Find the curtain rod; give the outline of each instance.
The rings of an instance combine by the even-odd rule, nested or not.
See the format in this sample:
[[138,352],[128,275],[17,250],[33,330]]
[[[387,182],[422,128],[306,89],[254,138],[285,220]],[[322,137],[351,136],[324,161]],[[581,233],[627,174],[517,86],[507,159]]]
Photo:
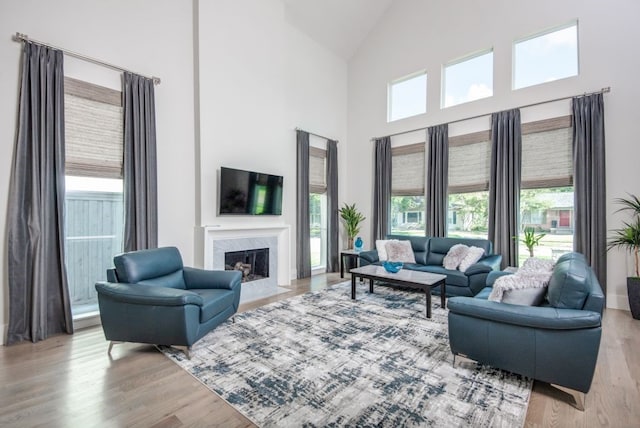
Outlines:
[[83,60],[109,68],[119,71],[134,73],[152,80],[157,85],[161,83],[161,78],[153,76],[149,77],[112,64],[71,51],[46,43],[28,37],[28,35],[16,32],[13,38],[14,41],[19,42],[28,41],[39,44],[44,46],[62,51],[64,54]]
[[322,138],[328,140],[336,141],[337,144],[339,141],[335,139],[329,138],[315,133],[307,131],[301,128],[297,127],[294,129],[297,131],[302,131],[307,133],[311,135],[318,136],[316,137]]
[[[600,90],[575,96],[567,96],[539,102],[529,104],[518,107],[515,107],[521,109],[535,106],[559,101],[577,97],[581,97],[601,93],[609,93],[612,89],[609,87],[605,87]],[[447,124],[451,124],[474,119],[486,116],[488,116],[493,113],[485,113],[465,118],[447,122]],[[387,135],[389,137],[396,136],[419,131],[427,129],[429,127],[422,127],[414,129],[394,133]],[[385,137],[375,137],[370,140],[374,141]]]

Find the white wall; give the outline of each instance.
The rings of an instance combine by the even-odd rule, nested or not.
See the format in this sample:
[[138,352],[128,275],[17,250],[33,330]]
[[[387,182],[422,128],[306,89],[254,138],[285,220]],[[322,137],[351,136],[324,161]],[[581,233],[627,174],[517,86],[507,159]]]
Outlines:
[[[637,72],[640,67],[640,57],[635,54],[640,34],[637,18],[640,14],[640,3],[632,0],[620,0],[608,2],[574,0],[558,1],[515,2],[507,0],[491,0],[480,2],[460,0],[405,0],[394,2],[355,56],[349,61],[348,159],[358,159],[358,168],[350,167],[347,176],[347,200],[362,208],[367,218],[371,219],[373,146],[369,138],[511,108],[565,96],[571,96],[611,86],[612,92],[605,96],[605,119],[607,146],[607,229],[619,227],[623,216],[613,212],[618,208],[610,201],[627,193],[640,194],[640,169],[636,166],[640,155],[637,126],[638,120],[637,100],[640,95]],[[511,91],[511,40],[579,19],[580,76],[515,91]],[[442,64],[476,51],[494,47],[494,97],[440,110],[440,76]],[[428,71],[428,105],[426,114],[390,123],[386,122],[386,88],[389,81],[424,68]],[[622,253],[611,251],[608,260],[608,303],[609,307],[628,308],[625,284],[627,257]],[[529,121],[560,114],[569,114],[570,102],[563,102],[522,111],[523,121]],[[488,129],[489,117],[453,126],[450,135]],[[371,224],[368,220],[363,229],[366,240],[370,240]]]
[[[118,65],[143,74],[159,76],[163,83],[156,87],[156,108],[158,161],[159,245],[176,245],[180,248],[186,264],[193,263],[195,206],[194,137],[193,20],[191,3],[166,0],[107,1],[59,0],[53,2],[45,0],[7,0],[0,2],[0,66],[0,197],[0,279],[2,286],[0,297],[0,325],[8,323],[8,299],[6,237],[6,221],[8,192],[15,137],[21,44],[12,41],[11,36],[16,32],[26,33],[33,38]],[[65,70],[67,75],[120,90],[120,75],[114,71],[66,57]]]
[[[197,59],[199,79],[200,165],[201,172],[199,210],[201,225],[222,225],[291,224],[293,233],[291,266],[295,266],[296,148],[295,126],[343,141],[339,146],[341,189],[345,189],[346,154],[347,70],[346,62],[304,35],[287,20],[287,10],[281,0],[221,0],[216,2],[199,1],[199,54]],[[218,216],[217,179],[221,166],[252,170],[284,176],[283,215],[274,217]]]

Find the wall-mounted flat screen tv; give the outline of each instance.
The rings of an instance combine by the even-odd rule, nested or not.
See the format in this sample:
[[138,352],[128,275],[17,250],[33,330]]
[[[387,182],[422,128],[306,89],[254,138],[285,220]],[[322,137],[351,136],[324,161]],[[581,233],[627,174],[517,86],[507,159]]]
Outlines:
[[219,185],[219,214],[224,215],[282,215],[283,176],[281,176],[235,169],[225,167],[221,167]]

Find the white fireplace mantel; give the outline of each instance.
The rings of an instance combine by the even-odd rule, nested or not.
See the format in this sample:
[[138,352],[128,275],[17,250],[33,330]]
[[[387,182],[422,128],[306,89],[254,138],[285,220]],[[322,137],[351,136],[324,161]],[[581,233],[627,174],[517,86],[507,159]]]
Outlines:
[[214,269],[214,249],[217,241],[233,239],[271,237],[277,238],[277,286],[287,286],[291,284],[290,251],[291,253],[291,229],[290,225],[281,225],[221,226],[205,226],[201,227],[201,235],[203,250],[203,255],[202,264],[205,269]]

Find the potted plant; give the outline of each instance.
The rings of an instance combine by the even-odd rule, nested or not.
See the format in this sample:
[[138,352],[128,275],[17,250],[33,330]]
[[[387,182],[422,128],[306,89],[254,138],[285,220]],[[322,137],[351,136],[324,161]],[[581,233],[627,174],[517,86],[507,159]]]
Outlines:
[[623,227],[613,231],[613,235],[610,239],[608,245],[608,249],[616,248],[621,248],[627,250],[633,255],[634,261],[634,276],[627,277],[627,286],[629,303],[632,315],[634,319],[640,319],[640,198],[630,194],[629,198],[619,198],[615,201],[623,206],[618,211],[632,210],[633,214],[633,219],[629,222],[623,222]]
[[540,244],[540,240],[547,234],[541,233],[536,235],[534,228],[529,226],[524,229],[524,236],[520,240],[527,248],[529,252],[530,257],[534,257],[534,247]]
[[360,224],[366,219],[358,210],[355,206],[355,203],[351,205],[345,203],[343,207],[338,211],[345,224],[345,229],[348,239],[348,248],[353,248],[353,243],[354,239],[360,231]]

